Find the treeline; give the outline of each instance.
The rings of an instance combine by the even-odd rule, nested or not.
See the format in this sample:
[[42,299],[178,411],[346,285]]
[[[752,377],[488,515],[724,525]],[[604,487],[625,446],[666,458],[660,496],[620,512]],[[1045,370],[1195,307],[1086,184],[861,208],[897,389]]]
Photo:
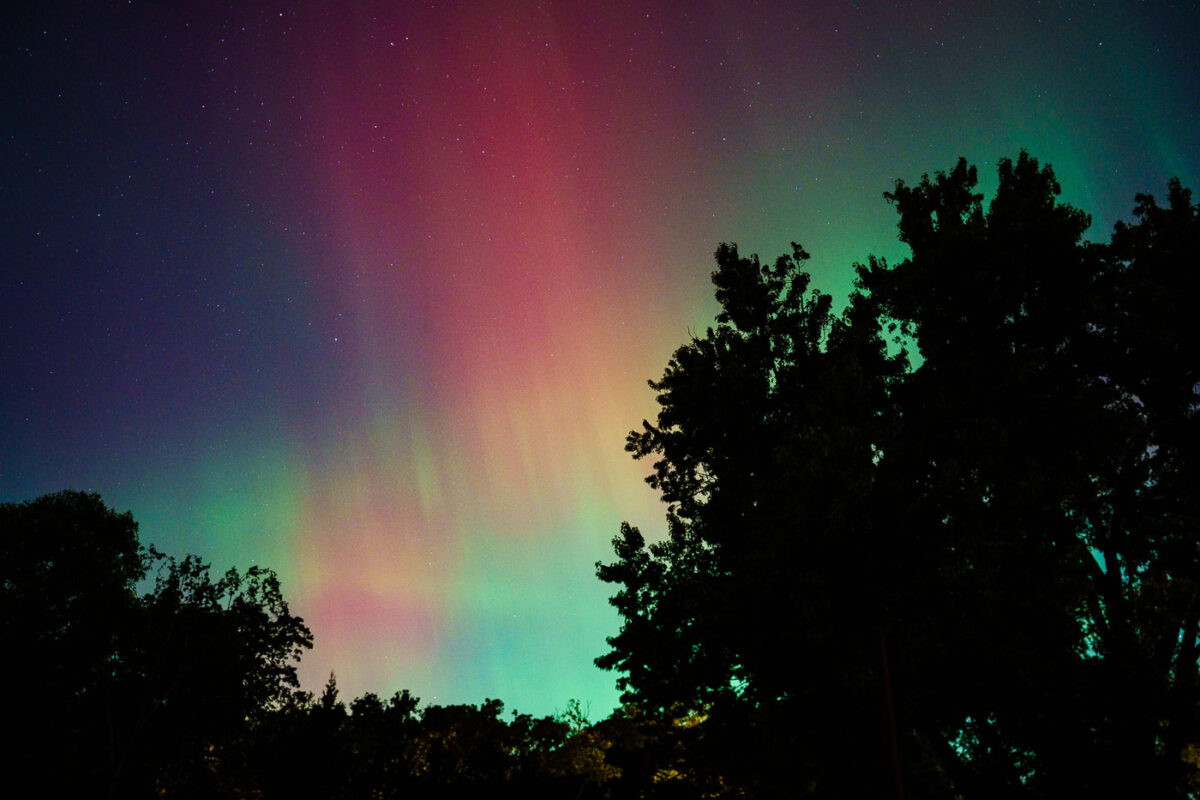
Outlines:
[[691,767],[688,756],[691,730],[687,719],[663,723],[645,717],[628,707],[599,722],[590,724],[573,703],[561,715],[536,718],[515,712],[505,715],[503,702],[491,698],[478,705],[420,706],[406,690],[385,701],[370,692],[344,705],[339,699],[333,677],[317,699],[302,698],[215,750],[199,765],[193,765],[173,779],[173,785],[187,794],[202,786],[204,796],[377,798],[511,797],[532,798],[657,798],[694,797],[723,789],[718,778]]
[[1108,243],[1087,242],[1088,215],[1063,203],[1053,170],[1024,153],[999,164],[997,194],[986,204],[967,161],[889,193],[910,258],[857,265],[856,291],[838,315],[829,296],[812,289],[802,246],[766,265],[724,244],[716,252],[717,324],[680,347],[656,382],[659,415],[628,436],[627,450],[654,461],[649,481],[666,504],[666,535],[649,540],[626,524],[614,541],[616,560],[596,567],[624,621],[596,663],[617,673],[624,706],[593,724],[572,707],[556,718],[507,713],[498,699],[475,706],[423,706],[407,693],[341,702],[333,679],[316,698],[298,689],[295,664],[313,640],[302,620],[291,614],[273,572],[256,568],[215,578],[195,556],[179,561],[139,546],[132,516],[108,510],[98,496],[68,492],[0,508],[0,593],[10,729],[9,774],[33,775],[50,796],[397,798],[401,797],[652,798],[897,797],[966,800],[1114,797],[1193,798],[1200,793],[1200,208],[1179,181],[1169,183],[1166,206],[1138,194],[1131,223],[1118,223]]
[[6,775],[25,777],[49,797],[286,798],[443,798],[447,797],[608,798],[687,796],[707,778],[686,763],[691,721],[650,719],[630,705],[593,724],[573,702],[560,715],[537,718],[505,710],[502,701],[489,699],[478,705],[423,705],[405,690],[385,700],[371,693],[344,703],[333,675],[318,697],[299,688],[295,669],[313,637],[302,619],[292,614],[270,569],[231,570],[218,577],[195,555],[177,560],[139,544],[133,515],[110,510],[98,495],[66,491],[22,503],[0,504],[0,630],[6,654],[2,662],[10,743],[2,748]]

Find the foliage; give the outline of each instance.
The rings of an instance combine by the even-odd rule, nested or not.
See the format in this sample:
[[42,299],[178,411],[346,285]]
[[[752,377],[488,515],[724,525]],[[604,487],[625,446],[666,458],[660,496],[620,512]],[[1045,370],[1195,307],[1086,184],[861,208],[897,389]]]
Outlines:
[[144,558],[137,545],[137,527],[130,514],[111,513],[95,495],[64,492],[22,504],[0,504],[0,571],[0,623],[8,657],[3,660],[4,684],[9,690],[12,729],[21,732],[4,752],[11,762],[44,774],[49,787],[70,788],[70,777],[53,768],[66,744],[78,747],[77,773],[84,785],[106,787],[114,740],[100,735],[113,675],[112,667],[130,633],[130,622],[138,606],[133,587],[145,571]]
[[642,782],[616,782],[622,771],[608,760],[613,743],[603,726],[590,724],[576,702],[558,717],[504,716],[503,702],[424,707],[406,690],[384,700],[372,693],[343,703],[333,674],[318,697],[297,689],[296,663],[313,638],[301,619],[291,614],[275,574],[258,566],[213,577],[207,564],[194,555],[178,559],[139,546],[133,516],[110,511],[96,494],[62,492],[25,503],[0,505],[0,620],[10,658],[5,660],[11,727],[21,734],[3,750],[10,774],[32,775],[50,796],[415,798],[489,795],[495,797],[633,797],[641,793]]
[[667,538],[651,543],[627,524],[615,540],[616,562],[597,565],[599,578],[618,585],[612,601],[624,623],[597,664],[617,671],[627,700],[664,719],[681,707],[706,713],[705,757],[750,789],[770,793],[798,785],[819,796],[881,792],[890,784],[884,650],[888,653],[909,789],[932,797],[1043,796],[1097,792],[1182,794],[1196,774],[1183,757],[1200,738],[1197,671],[1200,560],[1196,510],[1200,329],[1191,322],[1200,213],[1176,181],[1166,210],[1139,194],[1135,225],[1119,225],[1109,246],[1082,242],[1088,216],[1059,202],[1053,171],[1025,154],[1000,163],[998,193],[985,210],[973,167],[961,160],[952,170],[887,193],[912,256],[893,266],[875,258],[858,267],[858,288],[841,317],[832,315],[830,297],[810,290],[802,247],[766,266],[725,244],[716,251],[717,325],[678,349],[654,389],[662,409],[627,439],[631,454],[656,459],[649,481],[667,504]]
[[[232,569],[214,583],[205,564],[191,555],[180,562],[137,544],[137,526],[130,514],[113,512],[94,494],[63,492],[20,504],[0,504],[3,556],[2,604],[4,641],[15,658],[6,660],[7,685],[14,688],[15,717],[25,732],[11,755],[29,771],[40,774],[49,793],[143,795],[179,780],[193,780],[198,765],[210,764],[226,741],[284,701],[297,684],[295,665],[303,648],[311,647],[311,635],[301,619],[290,614],[274,573],[254,566],[244,574]],[[154,589],[139,597],[136,585],[154,569]],[[73,754],[72,770],[58,768],[64,751]]]
[[346,705],[337,699],[336,681],[331,677],[321,696],[269,714],[248,740],[235,783],[268,798],[307,795],[335,798],[434,798],[487,795],[501,797],[609,797],[603,788],[621,773],[606,760],[609,744],[598,729],[568,712],[561,717],[536,718],[514,712],[506,722],[500,700],[486,700],[479,705],[419,706],[419,701],[404,690],[385,701],[370,692]]

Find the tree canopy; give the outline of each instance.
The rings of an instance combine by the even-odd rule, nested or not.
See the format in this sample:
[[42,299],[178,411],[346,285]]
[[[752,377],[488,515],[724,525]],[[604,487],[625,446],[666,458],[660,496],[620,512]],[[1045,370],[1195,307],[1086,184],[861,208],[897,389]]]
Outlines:
[[[193,555],[180,561],[139,545],[134,518],[108,509],[98,495],[67,491],[19,504],[0,504],[0,611],[8,657],[4,667],[18,739],[4,752],[51,794],[139,796],[171,783],[171,770],[188,772],[191,763],[212,757],[213,748],[240,733],[247,723],[284,704],[297,686],[296,663],[313,638],[301,619],[291,614],[274,572],[253,566],[244,573],[233,568],[214,581],[206,564]],[[139,584],[152,575],[153,589],[139,595]],[[70,769],[62,768],[65,755],[70,755]]]
[[[716,251],[717,324],[678,348],[653,388],[661,407],[656,420],[629,434],[627,450],[655,460],[649,482],[667,503],[667,536],[651,543],[627,524],[615,540],[616,562],[596,566],[624,623],[597,664],[617,671],[627,701],[656,714],[703,713],[713,762],[765,792],[800,786],[818,797],[882,791],[903,781],[916,793],[936,797],[1044,797],[1102,792],[1177,797],[1197,788],[1200,541],[1196,508],[1200,390],[1200,327],[1192,321],[1200,246],[1200,210],[1176,180],[1169,185],[1169,207],[1138,194],[1134,223],[1118,225],[1108,245],[1083,241],[1088,215],[1061,202],[1053,170],[1023,153],[999,164],[999,188],[986,206],[968,162],[887,192],[911,255],[895,265],[873,258],[857,268],[856,290],[839,316],[829,296],[811,289],[802,247],[768,265],[725,244]],[[887,766],[892,716],[902,777]]]

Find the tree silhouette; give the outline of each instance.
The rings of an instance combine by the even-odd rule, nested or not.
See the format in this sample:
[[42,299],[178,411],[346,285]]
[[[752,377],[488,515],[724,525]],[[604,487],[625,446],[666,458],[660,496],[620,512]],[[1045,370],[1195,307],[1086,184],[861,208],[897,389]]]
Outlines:
[[[137,527],[131,515],[111,512],[95,494],[64,492],[19,504],[0,504],[0,571],[0,621],[7,656],[3,659],[4,685],[8,691],[12,737],[4,749],[10,767],[34,776],[50,794],[64,793],[76,787],[105,791],[118,761],[119,742],[115,730],[109,734],[115,681],[128,677],[119,656],[131,638],[138,604],[134,589],[146,568],[145,556],[138,548]],[[61,765],[65,750],[73,753],[71,770],[63,770]]]
[[887,193],[912,256],[893,266],[875,258],[858,267],[858,288],[840,318],[832,315],[830,297],[810,290],[802,247],[766,266],[725,244],[716,251],[717,325],[677,350],[654,388],[662,410],[628,438],[627,450],[656,459],[649,481],[667,503],[667,537],[651,544],[628,525],[614,541],[617,561],[597,566],[600,579],[619,585],[613,600],[624,624],[598,665],[617,670],[627,700],[663,717],[685,708],[705,716],[707,758],[753,791],[805,790],[819,796],[883,792],[889,783],[884,667],[890,666],[906,781],[929,797],[1047,796],[1095,791],[1182,795],[1197,777],[1186,757],[1199,740],[1197,666],[1200,561],[1196,509],[1200,328],[1190,323],[1200,214],[1176,181],[1170,187],[1170,209],[1139,195],[1136,225],[1118,227],[1109,246],[1082,242],[1089,218],[1063,203],[1052,171],[1024,153],[1000,163],[998,192],[986,209],[968,163]]
[[[27,777],[49,796],[331,798],[515,797],[530,798],[669,797],[697,785],[679,737],[646,734],[644,721],[589,723],[576,702],[558,717],[503,716],[503,702],[424,707],[406,690],[385,700],[370,692],[345,704],[332,674],[319,696],[297,690],[296,663],[312,637],[302,621],[291,614],[274,573],[259,567],[215,576],[196,555],[177,559],[140,546],[133,516],[114,512],[95,494],[63,492],[24,503],[0,505],[0,621],[10,657],[3,660],[11,730],[18,732],[2,750],[9,774]],[[608,759],[613,749],[626,764],[640,758],[653,769],[624,773]],[[670,773],[671,779],[652,792],[658,772]]]
[[296,670],[302,650],[311,647],[313,637],[301,619],[291,614],[273,571],[252,565],[244,574],[232,568],[214,582],[207,564],[192,555],[178,561],[150,550],[158,564],[154,590],[142,598],[137,651],[126,656],[137,664],[139,680],[131,684],[126,702],[138,712],[127,744],[131,751],[174,766],[178,784],[193,787],[204,773],[222,771],[214,762],[227,749],[235,753],[242,737],[277,709],[285,707],[298,685]]
[[[111,512],[96,494],[63,492],[20,504],[0,504],[3,580],[0,586],[4,640],[13,657],[5,660],[5,674],[22,734],[8,754],[50,794],[141,796],[189,785],[194,791],[224,770],[220,759],[266,712],[282,706],[297,685],[295,665],[303,649],[311,646],[311,635],[301,619],[291,615],[272,571],[256,567],[212,580],[208,566],[192,555],[180,561],[139,547],[132,515]],[[154,589],[139,597],[136,585],[153,569]],[[66,753],[71,754],[70,770],[62,767]]]

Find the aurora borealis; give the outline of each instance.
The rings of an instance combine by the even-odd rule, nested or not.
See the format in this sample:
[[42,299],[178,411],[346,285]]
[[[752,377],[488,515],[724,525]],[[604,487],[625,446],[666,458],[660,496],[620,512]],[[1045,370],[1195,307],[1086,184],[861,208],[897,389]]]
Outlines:
[[840,301],[850,289],[853,261],[903,255],[883,191],[969,157],[989,190],[996,160],[1024,149],[1054,166],[1067,200],[1093,214],[1097,241],[1133,207],[1135,191],[1162,194],[1171,175],[1200,191],[1200,11],[1194,3],[548,2],[491,3],[29,3],[10,13],[3,36],[3,230],[0,246],[0,500],[21,500],[64,488],[93,489],[140,521],[142,541],[226,566],[270,565],[317,640],[301,669],[306,688],[317,690],[333,669],[344,697],[407,688],[427,702],[477,702],[493,696],[524,712],[553,713],[575,697],[599,717],[617,702],[613,677],[591,666],[618,624],[593,569],[625,518],[652,535],[662,527],[662,509],[623,447],[625,433],[656,411],[647,383],[690,332],[711,323],[710,255],[721,240],[771,259],[796,239],[810,251],[816,284]]

